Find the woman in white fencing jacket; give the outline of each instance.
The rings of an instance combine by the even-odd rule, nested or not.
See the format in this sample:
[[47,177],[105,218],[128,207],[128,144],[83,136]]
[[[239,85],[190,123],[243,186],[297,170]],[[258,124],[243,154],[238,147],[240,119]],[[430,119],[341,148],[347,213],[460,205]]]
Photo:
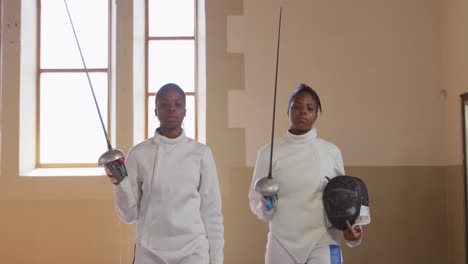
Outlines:
[[112,174],[106,169],[114,184],[115,207],[121,219],[127,223],[137,222],[134,264],[177,264],[181,263],[222,264],[224,243],[223,234],[223,219],[221,209],[221,199],[215,162],[209,147],[185,136],[184,131],[181,126],[186,111],[185,104],[185,92],[175,84],[170,83],[161,87],[157,93],[155,113],[160,122],[160,127],[156,129],[153,137],[135,146],[131,149],[125,162],[128,176],[119,182],[112,178]]
[[[250,207],[252,211],[260,219],[269,223],[269,232],[265,260],[266,264],[294,264],[298,263],[317,264],[337,264],[342,262],[341,250],[339,244],[339,236],[341,232],[330,225],[326,219],[322,199],[322,191],[327,183],[327,179],[339,175],[344,175],[344,167],[340,149],[335,145],[318,137],[316,129],[312,127],[317,118],[318,112],[322,110],[320,100],[316,92],[304,83],[291,94],[288,106],[289,128],[285,135],[274,142],[274,150],[272,164],[272,175],[279,185],[279,192],[275,196],[264,197],[255,191],[255,182],[268,174],[270,151],[270,144],[266,145],[259,150],[249,194]],[[359,226],[353,227],[349,226],[342,232],[348,245],[353,246],[358,245],[362,238],[362,230]]]

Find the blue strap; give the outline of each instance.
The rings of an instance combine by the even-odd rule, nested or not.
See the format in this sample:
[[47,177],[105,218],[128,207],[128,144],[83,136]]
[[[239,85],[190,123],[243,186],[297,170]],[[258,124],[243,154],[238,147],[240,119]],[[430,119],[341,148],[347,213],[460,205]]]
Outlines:
[[330,264],[342,264],[342,259],[340,247],[337,245],[331,245],[329,246],[330,250]]
[[267,211],[269,211],[273,209],[273,201],[269,198],[267,199],[266,200],[265,206]]

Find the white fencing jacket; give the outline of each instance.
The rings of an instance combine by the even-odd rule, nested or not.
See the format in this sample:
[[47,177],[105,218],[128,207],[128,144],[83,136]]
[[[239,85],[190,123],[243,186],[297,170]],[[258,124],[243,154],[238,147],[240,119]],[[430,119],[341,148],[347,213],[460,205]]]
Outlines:
[[127,223],[138,222],[136,238],[136,244],[157,255],[172,254],[191,254],[193,250],[203,244],[209,244],[210,264],[223,264],[224,231],[221,207],[221,198],[216,167],[211,151],[209,147],[185,136],[184,131],[179,137],[172,139],[162,136],[156,131],[154,137],[147,140],[135,146],[129,151],[126,163],[128,177],[118,185],[114,187],[115,207],[120,217]]
[[254,185],[257,180],[268,175],[270,152],[270,144],[266,145],[259,150],[249,194],[250,208],[261,220],[269,222],[270,233],[282,244],[298,263],[305,263],[313,248],[319,240],[331,226],[326,218],[322,198],[323,189],[328,181],[325,177],[331,178],[340,175],[344,175],[344,167],[341,152],[336,145],[317,137],[316,128],[302,135],[295,135],[288,132],[274,143],[272,169],[272,175],[279,184],[278,202],[275,208],[269,212],[265,211],[261,195],[254,191]]

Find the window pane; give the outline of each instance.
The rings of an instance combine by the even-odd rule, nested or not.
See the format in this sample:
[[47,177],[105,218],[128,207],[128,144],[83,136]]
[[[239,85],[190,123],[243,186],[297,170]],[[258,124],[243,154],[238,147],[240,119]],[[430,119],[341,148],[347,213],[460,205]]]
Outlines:
[[154,134],[156,128],[160,125],[159,121],[155,115],[154,108],[155,110],[155,96],[149,96],[148,99],[148,114],[147,112],[148,120],[148,137],[151,138]]
[[[89,84],[84,73],[48,73],[41,75],[40,114],[40,163],[97,163],[99,156],[107,150],[107,145]],[[92,82],[104,123],[107,127],[107,99],[107,73],[90,73]]]
[[148,90],[153,93],[166,83],[176,83],[186,92],[190,92],[194,91],[195,62],[194,61],[194,40],[164,40],[162,41],[153,41],[149,42],[149,56],[148,75],[149,85]]
[[183,123],[183,127],[187,136],[191,138],[195,139],[195,104],[194,96],[186,96],[186,110],[187,108],[186,116]]
[[[63,0],[42,0],[41,3],[41,68],[83,68],[78,48]],[[109,24],[108,19],[108,0],[69,0],[67,2],[84,58],[88,68],[107,68],[108,62],[108,28]]]
[[194,36],[194,8],[195,0],[149,0],[149,34],[151,37],[158,36]]
[[[185,131],[186,136],[195,139],[195,103],[194,96],[187,95],[186,98],[186,117],[185,117],[182,125]],[[148,137],[152,137],[154,134],[156,128],[160,125],[159,121],[155,115],[154,111],[155,105],[155,96],[150,96],[148,100]]]

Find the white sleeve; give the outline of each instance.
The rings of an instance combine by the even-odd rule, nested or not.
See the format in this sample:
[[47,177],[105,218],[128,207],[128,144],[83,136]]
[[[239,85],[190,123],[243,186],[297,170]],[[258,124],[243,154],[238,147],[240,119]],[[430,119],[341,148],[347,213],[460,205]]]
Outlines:
[[260,219],[264,221],[270,221],[276,208],[274,208],[270,211],[266,211],[264,204],[264,199],[261,195],[256,192],[254,188],[255,186],[255,182],[259,179],[267,176],[269,167],[267,163],[266,156],[262,155],[262,151],[259,151],[254,171],[250,187],[249,194],[249,203],[251,211]]
[[130,151],[127,157],[125,164],[127,171],[128,176],[121,182],[113,188],[114,196],[114,204],[117,212],[120,217],[123,221],[127,223],[131,223],[135,221],[138,217],[139,211],[139,205],[141,194],[141,188],[140,188],[137,180],[138,176],[138,170],[137,163],[131,151]]
[[334,161],[335,159],[334,166],[334,170],[336,175],[334,176],[345,175],[344,163],[343,160],[342,155],[340,149],[337,149],[337,153],[335,154]]
[[201,215],[207,234],[209,244],[210,264],[223,264],[224,237],[224,231],[222,209],[222,201],[219,186],[219,182],[215,162],[210,149],[208,148],[202,160],[199,192],[201,197]]

